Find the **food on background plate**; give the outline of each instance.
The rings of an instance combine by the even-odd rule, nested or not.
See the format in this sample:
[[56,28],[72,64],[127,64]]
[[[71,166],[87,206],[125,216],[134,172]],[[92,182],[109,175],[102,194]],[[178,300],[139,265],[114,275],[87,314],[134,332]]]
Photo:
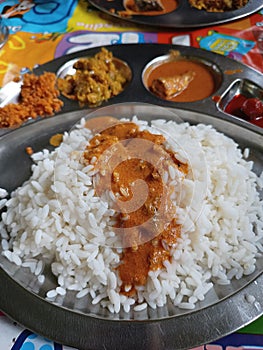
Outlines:
[[163,7],[160,1],[158,0],[134,0],[134,3],[136,11],[162,11],[163,9]]
[[123,0],[123,6],[125,7],[126,11],[118,11],[119,15],[126,17],[128,15],[135,15],[156,16],[161,15],[172,12],[176,9],[178,5],[178,1],[176,0]]
[[232,11],[243,7],[247,4],[249,0],[188,0],[190,5],[200,10],[205,10],[208,12],[217,12]]
[[68,74],[63,78],[58,78],[57,81],[58,88],[63,95],[70,99],[78,101],[81,106],[87,105],[90,107],[95,107],[100,105],[104,101],[106,101],[119,94],[124,90],[125,86],[131,79],[131,73],[127,65],[123,62],[114,57],[112,53],[105,48],[103,48],[97,53],[93,57],[81,58],[72,66],[77,70],[74,74]]
[[1,207],[7,209],[2,214],[0,225],[3,253],[6,258],[20,266],[31,266],[32,271],[43,283],[45,263],[51,262],[51,269],[57,280],[57,288],[47,291],[47,298],[54,301],[56,296],[65,295],[68,290],[76,291],[76,298],[91,297],[93,304],[98,304],[116,313],[122,309],[128,313],[132,307],[136,311],[164,306],[169,298],[179,308],[193,309],[198,301],[204,300],[208,291],[216,284],[228,285],[234,278],[239,279],[254,272],[256,268],[256,257],[262,256],[263,238],[262,226],[263,212],[259,191],[262,186],[262,173],[259,177],[252,171],[253,163],[245,158],[247,150],[243,153],[233,140],[208,125],[199,124],[191,126],[187,123],[178,124],[174,121],[152,120],[150,124],[133,116],[132,120],[98,119],[99,125],[93,120],[82,120],[76,129],[64,135],[63,142],[53,151],[44,150],[32,155],[33,162],[31,178],[10,194],[10,199],[5,198],[6,192],[2,189]]
[[19,126],[30,119],[34,119],[38,117],[44,117],[51,116],[60,111],[64,103],[58,98],[60,94],[56,86],[56,75],[50,72],[46,72],[39,76],[28,73],[23,76],[23,81],[18,103],[10,103],[0,109],[0,128],[7,128]]

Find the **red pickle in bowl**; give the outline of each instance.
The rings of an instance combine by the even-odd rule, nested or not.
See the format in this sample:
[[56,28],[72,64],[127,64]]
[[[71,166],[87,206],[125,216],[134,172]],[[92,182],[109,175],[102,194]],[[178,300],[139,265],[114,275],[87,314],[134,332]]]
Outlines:
[[263,118],[263,102],[257,98],[250,98],[245,100],[241,107],[242,112],[251,120],[257,120]]
[[263,91],[261,87],[251,80],[245,79],[236,79],[221,96],[214,96],[213,99],[216,103],[218,109],[222,112],[241,119],[260,127],[263,127]]
[[225,109],[225,112],[229,114],[240,118],[248,121],[256,125],[263,127],[263,103],[260,99],[255,97],[253,98],[247,98],[245,95],[241,94],[237,94],[239,95],[235,95],[233,99],[228,103]]

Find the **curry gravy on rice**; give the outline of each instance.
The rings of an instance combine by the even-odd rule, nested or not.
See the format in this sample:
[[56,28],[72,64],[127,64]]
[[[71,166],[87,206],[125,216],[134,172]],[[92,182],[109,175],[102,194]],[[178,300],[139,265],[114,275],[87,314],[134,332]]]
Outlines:
[[[180,234],[180,226],[176,221],[176,210],[170,198],[172,188],[163,184],[162,176],[169,166],[174,166],[187,174],[188,167],[176,159],[174,154],[165,148],[164,144],[166,140],[164,136],[159,134],[153,134],[146,130],[140,131],[139,126],[131,122],[119,122],[111,118],[108,122],[113,123],[91,139],[84,153],[84,158],[87,165],[95,158],[99,161],[104,152],[111,151],[112,146],[117,146],[119,150],[115,151],[118,163],[111,176],[111,183],[103,184],[105,174],[101,175],[98,189],[102,188],[113,192],[122,203],[133,200],[132,184],[139,179],[146,181],[148,188],[148,195],[146,201],[137,210],[126,213],[122,211],[122,204],[120,204],[116,227],[123,229],[122,234],[122,241],[126,248],[123,252],[118,270],[122,283],[121,292],[131,296],[136,294],[135,286],[145,285],[149,271],[163,268],[163,262],[170,259],[170,250],[176,242],[177,238]],[[161,221],[156,215],[157,232],[152,225],[144,224],[159,212],[161,210]],[[140,157],[141,149],[140,139],[150,141],[143,143],[143,156],[147,153],[150,157],[151,162],[144,160]],[[100,165],[101,173],[107,169],[109,158],[107,154]],[[136,140],[132,150],[137,158],[133,157],[128,148],[131,139]],[[137,191],[135,200],[140,202],[140,195]],[[154,164],[159,164],[159,169],[155,168]],[[103,118],[103,123],[107,123],[107,119]],[[86,127],[91,127],[88,121]]]

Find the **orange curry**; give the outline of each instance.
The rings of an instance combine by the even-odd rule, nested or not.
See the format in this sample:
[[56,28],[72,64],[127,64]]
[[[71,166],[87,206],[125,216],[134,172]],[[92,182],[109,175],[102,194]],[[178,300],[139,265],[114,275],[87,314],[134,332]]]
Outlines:
[[[87,122],[86,126],[97,133],[89,142],[84,153],[85,163],[89,164],[96,156],[96,165],[100,164],[99,184],[96,188],[96,192],[111,190],[117,199],[116,227],[123,243],[123,252],[121,258],[121,262],[117,268],[122,282],[121,292],[130,296],[136,293],[136,286],[145,285],[149,271],[163,268],[163,262],[170,259],[170,250],[175,244],[180,233],[181,226],[176,222],[176,210],[170,198],[172,188],[163,182],[162,173],[171,165],[187,174],[187,165],[178,161],[173,153],[165,147],[165,136],[153,134],[146,130],[140,131],[138,125],[132,122],[122,122],[110,117],[100,117],[97,124],[95,119]],[[139,180],[147,184],[147,193],[145,193],[144,188],[139,186],[135,192],[133,186]],[[107,170],[110,174],[110,181],[106,181],[107,177]]]

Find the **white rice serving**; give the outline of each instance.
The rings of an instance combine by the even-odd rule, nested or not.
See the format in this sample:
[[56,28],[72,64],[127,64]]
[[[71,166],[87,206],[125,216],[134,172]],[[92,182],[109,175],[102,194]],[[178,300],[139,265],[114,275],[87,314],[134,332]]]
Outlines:
[[233,140],[218,132],[212,126],[200,124],[193,127],[187,123],[177,124],[173,121],[155,120],[151,126],[135,117],[132,120],[140,125],[140,130],[147,129],[154,133],[170,134],[172,142],[167,141],[167,145],[176,153],[178,158],[187,162],[191,168],[190,172],[184,177],[170,169],[164,181],[175,182],[175,189],[174,202],[177,208],[178,222],[182,224],[181,235],[171,253],[171,260],[164,263],[163,269],[149,272],[148,281],[144,287],[138,287],[136,299],[120,293],[121,282],[116,268],[120,262],[121,248],[113,248],[118,239],[112,229],[112,217],[115,211],[110,208],[110,197],[101,198],[96,195],[94,188],[94,166],[84,164],[81,160],[81,155],[92,135],[91,131],[83,127],[84,121],[73,131],[64,134],[63,143],[53,151],[44,150],[33,155],[32,177],[13,192],[8,200],[6,190],[0,188],[0,208],[5,208],[0,225],[2,241],[2,254],[10,261],[17,265],[27,267],[37,276],[40,283],[44,282],[43,268],[47,262],[51,262],[52,273],[57,277],[57,288],[47,291],[47,298],[52,299],[59,295],[65,295],[68,290],[76,291],[76,298],[84,298],[90,295],[94,304],[98,304],[116,313],[122,309],[128,313],[132,306],[136,312],[149,307],[154,308],[165,305],[169,297],[180,308],[193,309],[196,303],[205,299],[205,294],[216,284],[229,284],[233,278],[240,279],[242,276],[252,274],[256,267],[256,260],[263,252],[263,210],[259,192],[262,187],[262,174],[259,178],[252,170],[253,163],[246,160],[239,147]]

